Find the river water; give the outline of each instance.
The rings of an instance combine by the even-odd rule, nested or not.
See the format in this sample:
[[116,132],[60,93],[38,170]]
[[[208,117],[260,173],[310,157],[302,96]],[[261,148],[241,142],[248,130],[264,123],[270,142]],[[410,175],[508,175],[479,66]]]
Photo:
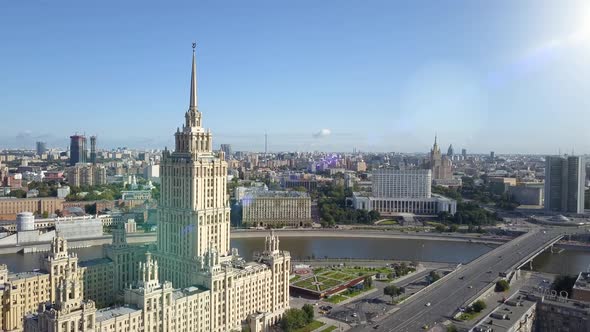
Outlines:
[[[280,248],[290,251],[293,259],[324,258],[388,259],[397,260],[442,262],[451,263],[467,263],[494,248],[495,246],[479,243],[427,240],[372,238],[336,238],[324,237],[312,238],[308,237],[298,238],[284,237],[280,239]],[[587,269],[590,263],[590,252],[586,251],[566,250],[559,254],[542,253],[533,263],[535,270],[552,273],[561,273],[576,274],[580,271]],[[40,260],[48,253],[33,253],[29,254],[12,254],[0,255],[0,263],[7,264],[11,272],[29,271],[41,267]],[[264,247],[264,238],[241,238],[231,240],[232,247],[236,247],[244,258],[251,259],[253,251],[261,251]],[[80,261],[103,257],[102,247],[91,247],[87,248],[71,249],[79,255]]]

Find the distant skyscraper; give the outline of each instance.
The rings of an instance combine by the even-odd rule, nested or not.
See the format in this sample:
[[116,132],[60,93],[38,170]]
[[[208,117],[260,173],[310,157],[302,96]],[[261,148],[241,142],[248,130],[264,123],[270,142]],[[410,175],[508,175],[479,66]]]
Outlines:
[[447,156],[452,157],[454,154],[454,150],[452,144],[451,144],[448,149],[447,154]]
[[462,151],[462,155],[465,159],[467,155],[467,150],[463,148]]
[[496,152],[492,151],[490,153],[490,159],[493,160],[495,159],[495,153]]
[[435,140],[432,148],[430,152],[430,158],[427,162],[427,167],[431,169],[432,173],[432,177],[434,180],[441,179],[448,179],[452,178],[452,165],[451,161],[447,156],[443,156],[437,142],[437,138],[435,135]]
[[265,156],[266,156],[268,152],[268,136],[266,132],[265,134],[265,152],[264,150]]
[[232,154],[232,148],[230,144],[221,144],[220,149],[224,152],[225,156],[225,160],[229,160]]
[[546,158],[545,175],[545,194],[544,205],[547,210],[574,213],[584,213],[585,172],[585,158],[577,156],[564,157],[558,156],[549,156]]
[[69,163],[72,167],[77,163],[82,162],[86,162],[87,157],[86,142],[86,137],[82,135],[74,135],[70,137],[70,159]]
[[39,141],[37,142],[36,143],[36,151],[37,155],[41,156],[43,154],[47,151],[46,144],[47,143]]
[[94,164],[95,162],[96,164],[96,143],[97,137],[95,136],[91,136],[90,139],[91,148],[90,151],[90,162]]

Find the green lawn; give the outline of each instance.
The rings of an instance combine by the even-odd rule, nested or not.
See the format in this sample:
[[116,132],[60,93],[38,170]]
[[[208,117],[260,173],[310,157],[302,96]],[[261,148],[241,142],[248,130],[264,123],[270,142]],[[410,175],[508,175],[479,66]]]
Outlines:
[[313,290],[317,290],[316,286],[312,284],[316,280],[312,277],[310,278],[304,279],[294,283],[293,285],[297,287],[309,289]]
[[479,313],[477,312],[474,312],[470,313],[463,313],[457,318],[460,320],[464,321],[468,321],[473,319],[479,315]]
[[335,326],[330,326],[325,329],[321,331],[325,332],[331,332],[336,330],[338,328]]
[[331,303],[336,304],[341,302],[349,298],[342,295],[338,294],[335,295],[333,295],[326,299],[326,301]]
[[336,304],[348,299],[355,297],[373,289],[375,287],[370,287],[372,288],[366,288],[358,290],[352,290],[354,291],[348,290],[343,292],[339,294],[333,295],[326,299],[326,301],[332,303]]
[[301,279],[301,276],[300,275],[296,275],[290,279],[290,282],[293,283]]
[[325,325],[325,323],[315,320],[309,324],[301,328],[292,331],[295,332],[310,332],[315,330]]

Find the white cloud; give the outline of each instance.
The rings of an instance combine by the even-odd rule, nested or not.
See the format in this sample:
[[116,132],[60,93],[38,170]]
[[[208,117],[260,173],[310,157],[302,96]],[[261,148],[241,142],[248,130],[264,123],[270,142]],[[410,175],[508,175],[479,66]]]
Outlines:
[[320,138],[329,136],[331,134],[331,130],[329,129],[322,129],[318,132],[312,134],[314,135],[311,135],[315,138]]

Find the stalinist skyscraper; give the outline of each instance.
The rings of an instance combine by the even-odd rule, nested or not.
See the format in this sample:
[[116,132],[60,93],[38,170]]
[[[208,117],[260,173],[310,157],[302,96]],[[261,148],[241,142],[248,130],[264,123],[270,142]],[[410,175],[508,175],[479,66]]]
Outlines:
[[194,283],[194,276],[206,251],[214,249],[221,256],[230,255],[230,208],[226,190],[227,164],[222,152],[214,154],[212,150],[212,136],[211,131],[202,127],[202,115],[198,108],[197,94],[196,62],[194,48],[193,50],[189,107],[185,115],[185,122],[182,128],[177,128],[175,135],[175,150],[171,153],[165,150],[160,167],[161,187],[161,198],[159,208],[158,234],[157,243],[160,256],[166,257],[159,262],[162,270],[162,278],[171,282],[177,287],[185,287]]
[[203,127],[202,114],[198,109],[195,43],[193,48],[189,106],[184,117],[184,125],[175,132],[175,151],[164,151],[160,168],[161,188],[156,259],[159,265],[159,278],[161,282],[171,282],[174,288],[204,287],[210,290],[209,304],[211,311],[211,331],[227,331],[238,328],[247,319],[254,330],[264,330],[279,319],[282,314],[289,306],[289,288],[290,256],[288,252],[280,251],[278,238],[272,234],[266,240],[265,251],[255,255],[256,262],[245,262],[235,249],[230,250],[230,207],[226,187],[227,164],[223,152],[213,153],[212,148],[212,132]]
[[[290,253],[279,249],[279,238],[272,233],[266,237],[264,250],[254,254],[254,262],[246,262],[235,249],[230,249],[230,211],[226,187],[227,164],[222,152],[212,152],[212,133],[202,127],[202,113],[198,110],[195,47],[193,43],[190,101],[184,125],[175,132],[175,151],[164,150],[161,166],[161,194],[159,212],[157,246],[127,246],[124,230],[120,229],[113,230],[113,244],[106,249],[108,259],[88,263],[78,268],[77,258],[68,256],[65,240],[59,238],[52,257],[64,258],[66,264],[65,275],[53,276],[60,269],[48,268],[51,274],[32,275],[49,288],[44,297],[37,298],[38,292],[23,292],[20,287],[7,288],[20,294],[0,293],[23,298],[20,302],[0,301],[0,329],[8,325],[12,331],[22,328],[27,332],[78,330],[83,331],[139,332],[152,331],[213,332],[239,331],[247,325],[252,332],[269,331],[289,307]],[[0,280],[8,278],[6,265],[0,264]],[[102,307],[123,302],[124,306]]]

